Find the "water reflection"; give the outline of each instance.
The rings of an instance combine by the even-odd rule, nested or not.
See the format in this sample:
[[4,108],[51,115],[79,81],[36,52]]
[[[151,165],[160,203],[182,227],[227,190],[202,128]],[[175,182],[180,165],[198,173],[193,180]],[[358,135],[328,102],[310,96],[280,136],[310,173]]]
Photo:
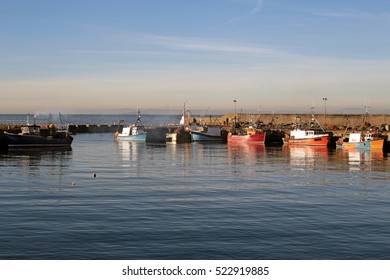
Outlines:
[[343,157],[347,162],[350,170],[360,170],[362,166],[366,166],[383,165],[383,161],[385,157],[383,152],[382,150],[376,151],[378,150],[345,150],[341,149],[338,153],[342,159]]
[[142,152],[145,148],[146,144],[143,142],[120,141],[116,141],[117,145],[118,151],[120,155],[124,161],[133,161],[137,162],[140,160],[140,156]]
[[167,153],[169,158],[168,159],[172,164],[176,164],[179,162],[186,166],[191,165],[192,155],[193,150],[192,147],[192,143],[179,143],[181,144],[173,143],[167,143],[166,148]]
[[234,162],[232,163],[236,165],[239,164],[248,165],[252,165],[258,162],[260,158],[265,158],[266,156],[265,149],[266,151],[265,145],[263,144],[236,143],[235,143],[228,143],[228,158]]
[[53,161],[62,160],[66,157],[72,154],[72,149],[69,147],[65,148],[45,148],[23,149],[18,149],[2,150],[0,153],[0,157],[4,160],[11,162],[14,164],[19,164],[19,163],[23,166],[34,166],[38,165],[43,161]]
[[192,143],[193,156],[196,157],[197,161],[200,163],[204,161],[209,162],[214,162],[219,158],[223,157],[226,153],[226,146],[225,144],[217,143],[211,143],[196,142]]
[[[69,147],[65,148],[50,148],[18,149],[4,150],[0,152],[0,164],[2,167],[2,172],[7,172],[6,176],[18,176],[36,178],[48,178],[51,180],[55,181],[59,178],[60,182],[65,169],[69,168],[69,162],[72,156],[72,149]],[[6,171],[3,168],[7,168],[10,170]]]
[[298,166],[310,166],[315,165],[316,161],[321,160],[326,160],[328,157],[328,148],[325,146],[297,146],[289,145],[287,146],[283,146],[283,151],[290,159],[290,164]]

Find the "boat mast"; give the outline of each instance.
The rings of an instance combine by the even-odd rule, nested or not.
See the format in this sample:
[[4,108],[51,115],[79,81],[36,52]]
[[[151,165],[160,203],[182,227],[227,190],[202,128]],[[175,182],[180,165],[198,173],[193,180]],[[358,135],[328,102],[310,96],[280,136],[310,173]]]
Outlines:
[[141,117],[139,107],[137,110],[137,119],[136,123],[141,125]]
[[312,122],[315,121],[319,126],[323,132],[326,132],[319,122],[317,120],[314,115],[314,106],[312,106],[311,109],[311,116]]
[[59,113],[59,118],[60,126],[60,130],[64,129],[63,128],[62,123],[62,116],[60,112]]
[[[187,126],[189,125],[189,120],[190,116],[189,114],[189,110],[186,110],[186,104],[184,101],[183,112],[182,117],[180,121],[180,125]],[[186,116],[187,114],[187,118]]]

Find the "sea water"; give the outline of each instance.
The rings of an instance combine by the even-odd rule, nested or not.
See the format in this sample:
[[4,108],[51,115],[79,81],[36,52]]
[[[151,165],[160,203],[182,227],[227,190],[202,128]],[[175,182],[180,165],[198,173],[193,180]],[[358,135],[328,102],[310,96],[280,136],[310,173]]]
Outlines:
[[390,259],[390,166],[387,155],[382,152],[331,150],[325,148],[303,147],[265,147],[261,145],[233,145],[222,143],[159,144],[118,142],[109,134],[75,134],[71,150],[12,150],[0,152],[0,259]]

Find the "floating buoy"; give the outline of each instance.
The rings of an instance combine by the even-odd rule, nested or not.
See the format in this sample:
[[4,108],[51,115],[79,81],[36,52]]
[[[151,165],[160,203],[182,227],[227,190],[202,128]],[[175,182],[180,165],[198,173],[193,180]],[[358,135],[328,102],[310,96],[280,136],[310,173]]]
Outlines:
[[96,178],[96,173],[95,174],[94,172],[93,177]]
[[73,181],[72,184],[72,186],[76,186],[76,182]]

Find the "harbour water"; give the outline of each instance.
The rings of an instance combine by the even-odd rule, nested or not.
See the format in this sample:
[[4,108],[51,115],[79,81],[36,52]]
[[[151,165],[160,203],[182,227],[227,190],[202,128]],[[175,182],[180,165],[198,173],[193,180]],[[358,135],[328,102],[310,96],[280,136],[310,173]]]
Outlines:
[[[47,124],[51,122],[59,124],[60,120],[64,124],[101,124],[110,125],[117,124],[122,119],[130,123],[135,122],[137,117],[135,114],[64,114],[38,113],[33,114],[0,114],[0,124],[24,124],[28,121],[30,123],[36,122],[38,124]],[[177,122],[181,119],[179,115],[165,115],[147,114],[142,116],[142,120],[145,125],[163,125],[172,122]]]
[[0,152],[0,259],[284,259],[390,259],[390,165],[387,155],[381,152],[330,150],[323,148],[266,147],[259,145],[204,144],[198,143],[176,144],[122,143],[114,142],[112,134],[77,134],[70,150],[28,150]]

